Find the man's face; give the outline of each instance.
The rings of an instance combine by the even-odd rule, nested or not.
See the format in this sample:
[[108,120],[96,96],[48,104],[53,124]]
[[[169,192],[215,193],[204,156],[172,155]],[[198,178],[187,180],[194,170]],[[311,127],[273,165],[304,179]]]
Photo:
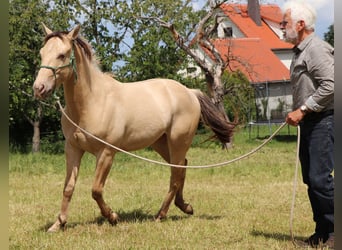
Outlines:
[[283,31],[285,40],[287,42],[289,42],[295,45],[298,43],[298,33],[297,26],[298,22],[294,23],[293,22],[291,16],[291,11],[289,10],[287,10],[284,15],[283,17],[283,21],[281,22],[280,27]]

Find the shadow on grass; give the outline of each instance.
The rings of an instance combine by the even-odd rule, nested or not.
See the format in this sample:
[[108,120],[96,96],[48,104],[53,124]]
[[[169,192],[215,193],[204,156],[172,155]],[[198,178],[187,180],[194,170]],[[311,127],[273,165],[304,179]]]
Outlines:
[[297,135],[277,135],[276,137],[275,135],[275,140],[279,141],[280,142],[296,142],[297,140]]
[[[277,135],[272,139],[275,140],[279,142],[296,142],[297,140],[297,135]],[[269,138],[270,136],[268,135],[266,136],[257,136],[256,138],[259,140],[265,140]]]
[[[149,213],[144,211],[141,209],[137,209],[129,212],[119,211],[118,214],[119,218],[118,223],[122,222],[131,223],[149,222],[155,220],[155,217]],[[96,224],[100,226],[104,224],[109,223],[106,218],[102,216],[99,216],[95,218],[95,219],[83,222],[68,222],[63,230],[67,229],[74,228],[81,225],[87,225]],[[164,219],[161,221],[169,220],[173,221],[177,221],[186,219],[190,217],[190,215],[183,214],[185,215],[181,216],[176,215],[170,216],[168,216]],[[54,224],[52,223],[47,223],[46,225],[40,228],[40,231],[46,231]],[[216,219],[209,216],[201,216],[201,218],[204,218],[210,220]]]
[[209,220],[218,220],[222,218],[222,216],[217,216],[209,215],[203,214],[205,215],[200,215],[199,217],[200,219]]
[[[290,241],[292,241],[292,238],[290,234],[286,234],[277,232],[271,232],[273,233],[267,232],[265,232],[257,230],[253,230],[249,233],[253,236],[258,237],[262,237],[270,239]],[[301,237],[295,237],[295,240],[298,241],[303,241],[307,238]]]

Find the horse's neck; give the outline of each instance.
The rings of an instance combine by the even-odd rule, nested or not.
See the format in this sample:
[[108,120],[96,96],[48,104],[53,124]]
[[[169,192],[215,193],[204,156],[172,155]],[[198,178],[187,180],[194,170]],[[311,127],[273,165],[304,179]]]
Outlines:
[[94,65],[86,59],[79,57],[82,60],[86,60],[81,62],[77,60],[77,73],[74,72],[78,77],[72,76],[69,81],[64,83],[64,91],[65,101],[69,111],[75,118],[79,118],[80,116],[85,115],[88,111],[90,106],[95,105],[94,103],[99,100],[103,99],[101,95],[107,94],[106,93],[105,89],[108,89],[108,85],[110,84],[112,88],[119,87],[120,83],[113,79],[110,83],[100,79],[108,78]]

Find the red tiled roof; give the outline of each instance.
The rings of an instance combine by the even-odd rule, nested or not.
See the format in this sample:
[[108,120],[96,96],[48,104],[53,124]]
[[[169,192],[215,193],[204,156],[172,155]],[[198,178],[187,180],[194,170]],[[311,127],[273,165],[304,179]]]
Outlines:
[[245,74],[251,83],[258,83],[289,80],[289,71],[274,53],[264,43],[262,39],[254,38],[242,38],[238,39],[217,39],[213,41],[215,47],[224,59],[225,60],[229,60],[229,71],[235,71],[239,70]]
[[264,20],[269,20],[273,22],[277,23],[281,22],[282,18],[282,14],[280,8],[276,5],[260,5],[260,13],[262,21],[262,26],[257,26],[252,19],[248,16],[247,5],[245,4],[222,4],[221,8],[224,14],[228,16],[231,21],[237,26],[246,37],[251,38],[259,38],[271,49],[288,49],[294,47],[289,43],[287,43],[279,39],[279,38],[267,24]]

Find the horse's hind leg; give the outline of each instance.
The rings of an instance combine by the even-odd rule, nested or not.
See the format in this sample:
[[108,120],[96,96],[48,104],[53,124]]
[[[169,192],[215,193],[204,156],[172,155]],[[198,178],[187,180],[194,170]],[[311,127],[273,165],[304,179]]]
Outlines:
[[107,149],[104,149],[97,157],[97,162],[95,175],[95,179],[93,183],[92,192],[92,196],[93,198],[97,203],[101,211],[101,214],[108,219],[108,221],[113,225],[117,224],[118,219],[118,215],[112,211],[110,207],[106,204],[103,198],[103,190],[105,183],[107,177],[110,171],[110,169],[112,165],[114,154],[114,152]]
[[[165,218],[172,200],[176,197],[175,202],[176,206],[180,208],[184,212],[188,214],[193,214],[193,211],[191,205],[184,203],[183,196],[183,190],[186,173],[186,168],[181,168],[171,167],[171,173],[169,190],[164,200],[160,209],[155,218],[158,221]],[[174,153],[172,153],[172,157],[170,157],[169,145],[168,147],[166,136],[161,137],[154,145],[152,145],[153,149],[157,151],[166,161],[173,164],[182,165],[186,165],[187,160],[184,157],[185,153],[179,153],[178,156]]]
[[[160,220],[165,218],[168,211],[171,203],[175,196],[175,205],[179,208],[185,213],[189,214],[193,214],[193,209],[191,205],[184,202],[183,195],[183,190],[186,172],[186,168],[181,168],[171,167],[171,171],[170,184],[169,190],[156,217],[155,216],[156,221],[160,221]],[[179,165],[183,165],[182,163],[178,163]]]
[[[179,173],[176,173],[176,175],[179,175],[180,181],[180,185],[176,194],[175,199],[175,205],[182,211],[187,214],[193,214],[193,210],[192,206],[188,203],[185,203],[183,197],[183,191],[185,180],[186,173],[186,169],[178,169]],[[187,159],[185,159],[185,167],[187,164]]]
[[57,220],[48,230],[48,232],[53,232],[57,231],[62,228],[63,228],[67,221],[67,216],[69,204],[72,197],[76,182],[79,170],[81,159],[84,153],[84,151],[73,147],[67,142],[65,146],[66,162],[66,170],[67,170],[63,192],[63,196],[60,213]]

